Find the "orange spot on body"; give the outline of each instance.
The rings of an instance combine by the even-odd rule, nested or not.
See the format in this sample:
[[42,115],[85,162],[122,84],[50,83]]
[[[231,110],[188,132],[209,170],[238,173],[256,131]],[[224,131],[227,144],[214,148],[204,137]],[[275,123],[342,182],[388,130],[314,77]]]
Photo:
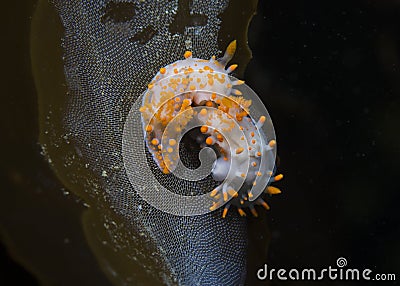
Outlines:
[[238,208],[238,212],[240,215],[241,216],[246,216],[246,213],[240,208]]
[[214,142],[212,138],[210,137],[209,136],[206,140],[206,144],[208,145],[212,145]]
[[210,194],[211,197],[214,197],[218,192],[217,188],[216,190],[215,188]]
[[243,152],[244,150],[244,148],[240,147],[236,149],[236,154],[239,154]]
[[190,51],[186,51],[184,54],[184,56],[186,59],[190,57],[192,57],[192,52]]
[[231,73],[232,72],[236,69],[238,65],[236,64],[234,64],[228,67],[230,68],[227,69],[227,73]]
[[273,195],[281,193],[280,189],[272,186],[268,186],[267,189],[267,193]]
[[203,108],[202,110],[201,108],[200,115],[204,116],[207,115],[207,109]]
[[262,204],[261,205],[267,210],[271,209],[270,208],[270,206],[264,201],[260,203]]
[[228,209],[226,206],[223,211],[222,218],[225,218],[227,214],[228,210]]

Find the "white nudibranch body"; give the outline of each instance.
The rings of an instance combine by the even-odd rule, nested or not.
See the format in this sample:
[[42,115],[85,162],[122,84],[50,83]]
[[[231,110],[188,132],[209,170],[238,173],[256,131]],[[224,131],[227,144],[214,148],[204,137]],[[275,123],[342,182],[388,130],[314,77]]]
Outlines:
[[266,117],[262,116],[255,120],[250,116],[249,109],[252,101],[243,97],[237,86],[245,83],[228,75],[236,69],[237,65],[232,65],[225,69],[226,63],[230,61],[236,49],[236,40],[228,46],[223,58],[217,60],[213,56],[209,61],[192,57],[192,53],[188,51],[184,54],[185,59],[177,61],[161,68],[149,84],[144,96],[141,111],[147,147],[161,171],[167,174],[173,172],[179,159],[179,142],[184,132],[193,127],[198,129],[197,141],[201,147],[212,147],[218,155],[211,172],[214,180],[223,182],[209,194],[216,200],[210,209],[214,210],[221,205],[226,205],[222,215],[224,218],[230,205],[236,205],[241,216],[246,215],[241,207],[249,207],[253,215],[258,216],[253,205],[258,204],[270,209],[267,203],[260,197],[255,200],[250,199],[258,188],[266,188],[266,192],[270,194],[280,193],[279,189],[268,185],[272,182],[282,179],[282,175],[272,176],[275,169],[267,169],[266,161],[276,157],[267,155],[275,146],[275,140],[268,141],[262,129]]

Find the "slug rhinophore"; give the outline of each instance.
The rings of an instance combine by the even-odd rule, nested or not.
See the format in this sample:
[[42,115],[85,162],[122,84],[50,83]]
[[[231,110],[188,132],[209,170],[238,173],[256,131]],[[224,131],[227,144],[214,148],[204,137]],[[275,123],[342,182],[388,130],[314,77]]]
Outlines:
[[[210,171],[214,180],[221,183],[208,194],[214,199],[209,209],[212,211],[224,205],[222,216],[225,217],[230,206],[235,205],[241,216],[245,216],[244,208],[248,207],[254,216],[258,216],[255,205],[261,205],[268,210],[270,208],[261,195],[264,191],[269,194],[278,194],[281,190],[269,184],[282,178],[283,174],[275,175],[275,163],[276,143],[272,123],[267,112],[260,109],[261,101],[258,102],[255,112],[251,111],[253,102],[257,97],[244,82],[228,75],[236,69],[236,64],[225,67],[232,58],[236,49],[236,40],[229,44],[223,57],[219,59],[213,57],[209,60],[194,58],[191,51],[185,51],[184,58],[161,68],[149,84],[142,101],[141,112],[146,146],[160,169],[165,174],[172,173],[182,178],[193,180],[204,178],[208,173],[203,173],[193,177],[194,170],[187,169],[181,162],[179,156],[179,143],[184,134],[192,130],[193,141],[201,148],[211,148],[215,153],[214,162]],[[268,122],[268,127],[262,128]]]

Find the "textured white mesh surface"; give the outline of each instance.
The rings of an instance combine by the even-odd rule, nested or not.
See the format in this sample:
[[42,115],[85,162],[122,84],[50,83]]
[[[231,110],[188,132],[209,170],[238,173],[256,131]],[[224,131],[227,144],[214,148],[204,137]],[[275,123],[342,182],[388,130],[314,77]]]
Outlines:
[[[178,1],[126,1],[122,16],[115,14],[111,6],[123,1],[66,1],[54,1],[66,33],[62,41],[64,52],[65,73],[69,92],[69,101],[64,123],[77,152],[86,161],[92,177],[101,181],[100,192],[93,191],[92,195],[105,197],[111,209],[126,220],[128,226],[136,233],[146,233],[162,259],[167,273],[172,273],[180,285],[225,285],[240,284],[244,282],[246,263],[246,222],[232,211],[225,220],[221,218],[219,213],[209,213],[201,216],[181,217],[162,212],[148,205],[140,197],[130,183],[125,172],[121,153],[123,128],[130,108],[159,68],[179,59],[186,49],[192,49],[194,57],[207,58],[218,53],[217,41],[220,20],[217,16],[226,8],[229,0],[191,1],[191,11],[195,16],[190,27],[179,26],[175,14],[180,13]],[[160,184],[181,194],[191,195],[208,191],[216,184],[210,177],[198,182],[185,181],[169,175],[162,175],[148,153],[147,162]],[[191,157],[194,153],[183,145],[181,152],[183,161],[196,167],[198,160]],[[141,129],[141,122],[136,122],[137,128]]]

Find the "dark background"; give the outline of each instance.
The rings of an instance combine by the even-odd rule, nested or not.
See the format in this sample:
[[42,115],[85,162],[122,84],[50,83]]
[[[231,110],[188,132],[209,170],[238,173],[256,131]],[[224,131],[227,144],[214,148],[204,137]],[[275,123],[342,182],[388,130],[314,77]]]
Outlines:
[[[286,177],[279,185],[283,193],[271,200],[272,209],[268,216],[269,224],[272,233],[267,264],[275,268],[323,268],[336,265],[336,258],[345,257],[350,268],[369,268],[375,273],[395,273],[399,281],[400,257],[398,199],[400,189],[397,182],[400,156],[400,46],[400,1],[287,1],[260,1],[258,12],[250,25],[249,44],[254,56],[245,73],[245,80],[263,99],[273,119],[278,140],[279,169]],[[2,217],[8,216],[8,226],[22,224],[29,211],[22,215],[18,213],[19,193],[22,189],[32,189],[45,209],[48,202],[65,200],[61,187],[38,153],[37,137],[37,100],[30,66],[29,43],[29,27],[35,1],[7,4],[10,9],[3,14],[2,57],[2,93],[1,132],[3,156],[1,166],[1,190],[14,200],[2,204]],[[18,250],[6,250],[1,247],[0,285],[16,284],[35,285],[36,279],[19,264],[24,262],[18,257]],[[67,279],[72,275],[82,283],[94,285],[90,277],[98,276],[97,285],[107,285],[104,277],[98,269],[91,269],[89,273],[78,270],[59,269],[57,259],[63,260],[63,253],[54,253],[55,275]],[[67,243],[64,236],[55,238],[41,237],[44,245],[49,240],[69,244],[82,238],[79,228],[79,214],[64,219],[72,226],[63,225],[69,234]],[[79,263],[96,266],[96,262],[85,245],[74,244],[80,251]],[[353,285],[349,282],[337,281],[334,285]],[[62,209],[58,214],[49,208],[49,215],[62,215]],[[79,208],[70,197],[70,208]],[[377,285],[393,285],[397,283],[383,282]],[[55,224],[46,226],[52,228],[60,227]],[[292,284],[305,285],[302,281]]]
[[[250,27],[249,43],[254,57],[247,70],[246,80],[262,97],[273,119],[278,140],[278,153],[280,157],[280,171],[286,175],[281,185],[283,195],[274,199],[270,215],[273,237],[269,250],[268,266],[278,268],[301,268],[314,267],[318,269],[335,266],[337,257],[345,257],[350,268],[368,268],[377,273],[396,273],[399,280],[400,257],[398,200],[400,189],[397,180],[399,170],[398,163],[400,155],[400,1],[259,1],[259,10]],[[350,283],[336,282],[340,285],[350,285]]]

